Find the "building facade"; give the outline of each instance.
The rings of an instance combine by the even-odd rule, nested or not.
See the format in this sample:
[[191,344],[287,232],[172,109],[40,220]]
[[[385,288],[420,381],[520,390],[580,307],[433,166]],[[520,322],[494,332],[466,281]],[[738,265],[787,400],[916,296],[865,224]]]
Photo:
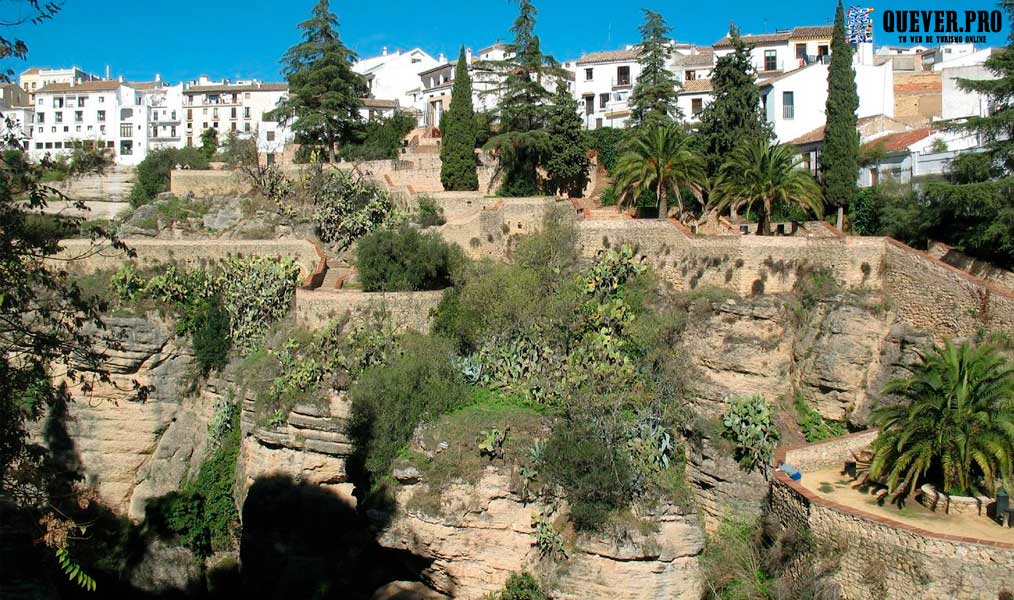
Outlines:
[[418,47],[407,52],[397,51],[390,53],[384,48],[381,55],[358,60],[353,66],[353,70],[364,77],[368,85],[370,98],[382,100],[397,101],[399,107],[412,107],[416,101],[415,94],[420,88],[419,73],[439,66],[440,62]]
[[[419,112],[419,126],[438,127],[443,114],[449,109],[457,61],[442,60],[437,66],[417,73],[422,83],[413,95],[413,105]],[[482,49],[476,54],[466,47],[466,59],[472,83],[472,100],[474,112],[490,112],[497,106],[496,84],[488,74],[476,68],[481,61],[499,61],[507,58],[504,44],[498,43]]]
[[50,84],[65,84],[80,83],[92,81],[100,81],[99,77],[88,73],[75,66],[69,68],[53,69],[33,67],[26,70],[19,75],[19,86],[29,94],[29,101],[33,102],[36,91]]
[[212,81],[205,76],[184,85],[181,92],[182,100],[183,138],[185,146],[199,146],[201,134],[208,129],[216,130],[220,141],[233,132],[241,137],[256,138],[259,125],[265,120],[265,114],[276,108],[281,100],[286,97],[288,88],[287,84],[265,83],[256,80],[230,81]]

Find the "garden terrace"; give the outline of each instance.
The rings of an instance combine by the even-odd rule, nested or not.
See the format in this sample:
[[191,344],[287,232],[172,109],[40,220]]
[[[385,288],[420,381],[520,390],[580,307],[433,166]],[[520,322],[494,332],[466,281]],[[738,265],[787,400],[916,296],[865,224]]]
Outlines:
[[984,516],[935,514],[912,500],[901,509],[887,502],[881,507],[871,495],[852,489],[840,473],[850,453],[867,447],[879,432],[871,430],[814,444],[792,448],[778,448],[775,464],[788,464],[801,471],[802,479],[794,482],[781,470],[775,473],[770,500],[770,510],[782,527],[811,532],[816,542],[839,550],[839,568],[834,576],[849,589],[879,589],[884,591],[881,597],[908,598],[916,588],[926,598],[973,598],[996,597],[1010,578],[1010,565],[1014,563],[1014,529],[1006,529]]

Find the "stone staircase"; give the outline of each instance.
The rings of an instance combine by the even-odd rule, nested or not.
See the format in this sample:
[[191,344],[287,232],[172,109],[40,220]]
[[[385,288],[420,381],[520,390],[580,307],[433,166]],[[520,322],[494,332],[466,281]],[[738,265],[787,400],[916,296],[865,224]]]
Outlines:
[[620,210],[618,206],[586,206],[584,210],[584,216],[585,220],[618,220],[631,219],[632,217],[625,212]]

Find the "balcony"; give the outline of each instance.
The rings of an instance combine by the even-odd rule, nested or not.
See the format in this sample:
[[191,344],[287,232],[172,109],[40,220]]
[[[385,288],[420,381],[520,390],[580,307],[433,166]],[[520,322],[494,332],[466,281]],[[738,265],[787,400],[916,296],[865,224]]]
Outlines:
[[611,81],[611,85],[613,89],[621,89],[628,88],[632,87],[632,79],[629,75],[625,77],[613,77]]

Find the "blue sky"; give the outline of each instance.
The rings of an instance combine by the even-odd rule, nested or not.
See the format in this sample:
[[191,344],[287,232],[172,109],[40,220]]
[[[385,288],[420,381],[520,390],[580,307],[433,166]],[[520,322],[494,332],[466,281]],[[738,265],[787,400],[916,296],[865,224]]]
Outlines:
[[[165,80],[176,82],[206,74],[212,77],[253,77],[269,81],[280,80],[279,56],[298,39],[296,24],[307,17],[316,0],[214,0],[197,3],[159,0],[65,0],[65,8],[54,20],[39,26],[24,25],[12,32],[29,43],[29,61],[6,61],[6,66],[19,72],[28,66],[65,66],[73,64],[100,75],[108,64],[114,74],[135,80],[151,78],[157,71]],[[702,3],[610,0],[535,0],[539,13],[538,29],[544,50],[563,60],[577,58],[584,52],[616,48],[637,41],[642,6],[665,14],[677,40],[710,45],[724,34],[732,18],[744,33],[758,33],[799,25],[830,23],[836,4],[830,0],[784,0],[780,2],[733,0],[712,3],[713,11],[698,10]],[[477,49],[507,36],[517,7],[510,0],[436,3],[396,0],[346,2],[332,0],[332,10],[338,14],[344,41],[363,57],[379,53],[383,46],[406,49],[419,46],[436,56],[440,52],[455,55],[461,44]],[[876,44],[897,44],[897,35],[882,32],[884,10],[995,10],[993,0],[899,0],[889,3],[877,0],[855,3],[875,8]],[[7,20],[19,11],[20,0],[0,0],[0,19]],[[1004,45],[1011,25],[1004,18],[1003,33],[988,36],[990,45]],[[0,29],[0,36],[13,33]]]

